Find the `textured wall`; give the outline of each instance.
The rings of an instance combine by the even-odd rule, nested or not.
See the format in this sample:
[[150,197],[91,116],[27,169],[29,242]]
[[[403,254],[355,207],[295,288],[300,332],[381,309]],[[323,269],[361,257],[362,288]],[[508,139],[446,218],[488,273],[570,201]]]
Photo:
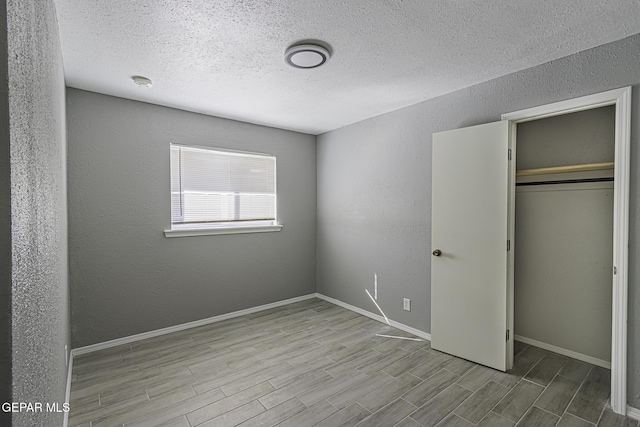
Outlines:
[[[68,88],[67,101],[69,144],[69,229],[72,324],[73,348],[235,311],[315,292],[316,161],[314,136],[248,124]],[[169,142],[269,153],[277,156],[278,215],[284,227],[280,232],[266,233],[166,238],[162,231],[170,227]]]
[[[373,273],[377,271],[379,279],[379,304],[390,318],[428,332],[430,328],[430,227],[431,134],[435,132],[500,120],[500,114],[634,84],[631,160],[631,172],[629,302],[629,403],[640,408],[640,262],[636,262],[640,247],[639,175],[640,153],[638,146],[638,103],[640,87],[640,34],[625,39],[484,83],[321,135],[318,139],[318,178],[317,287],[319,292],[370,311],[376,311],[363,290],[373,285]],[[413,298],[412,312],[402,311],[402,297]]]
[[[12,395],[11,330],[11,211],[10,204],[11,198],[9,126],[8,79],[7,70],[8,66],[6,0],[1,0],[0,5],[0,156],[0,403],[12,400]],[[0,412],[0,425],[11,426],[11,413]]]
[[[65,90],[56,16],[52,0],[8,0],[9,91],[11,172],[12,302],[13,402],[64,402],[67,373],[65,362],[64,345],[69,343],[66,178]],[[49,426],[62,424],[62,413],[23,413],[13,414],[13,424],[17,426]]]

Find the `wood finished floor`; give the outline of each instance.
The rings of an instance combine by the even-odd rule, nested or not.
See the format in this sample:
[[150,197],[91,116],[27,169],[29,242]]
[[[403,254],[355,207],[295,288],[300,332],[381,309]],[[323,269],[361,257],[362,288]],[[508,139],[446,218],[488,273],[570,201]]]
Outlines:
[[407,333],[318,299],[312,299],[290,305],[76,357],[74,361],[69,422],[71,427],[136,426],[188,427],[235,426],[403,426],[561,426],[565,427],[610,426],[638,427],[639,422],[616,415],[608,407],[610,375],[608,370],[516,342],[515,368],[506,374],[430,349],[429,341],[415,341],[381,337],[376,334],[412,337]]

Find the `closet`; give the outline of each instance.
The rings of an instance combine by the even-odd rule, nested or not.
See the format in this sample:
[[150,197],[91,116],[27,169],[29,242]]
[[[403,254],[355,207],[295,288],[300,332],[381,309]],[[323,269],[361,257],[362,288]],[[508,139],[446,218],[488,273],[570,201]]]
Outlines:
[[566,114],[517,124],[515,223],[514,334],[517,340],[605,367],[611,366],[613,224],[613,193],[615,105]]

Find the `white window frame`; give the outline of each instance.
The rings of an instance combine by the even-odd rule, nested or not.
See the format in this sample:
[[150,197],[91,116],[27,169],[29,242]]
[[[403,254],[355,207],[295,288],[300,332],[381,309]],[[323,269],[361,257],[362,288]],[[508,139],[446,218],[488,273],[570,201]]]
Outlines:
[[[206,224],[179,225],[171,223],[171,228],[164,230],[165,237],[169,238],[178,237],[229,234],[261,233],[268,232],[274,232],[282,230],[282,225],[278,223],[277,214],[277,182],[276,185],[276,207],[275,220],[271,224],[270,221],[251,221],[247,222],[241,221],[236,222],[232,221],[216,224]],[[252,156],[265,156],[276,158],[272,155],[263,153],[248,152],[225,149],[214,147],[197,146],[172,143],[169,146],[179,146],[196,149],[225,153],[225,152]],[[277,164],[274,172],[277,178]]]

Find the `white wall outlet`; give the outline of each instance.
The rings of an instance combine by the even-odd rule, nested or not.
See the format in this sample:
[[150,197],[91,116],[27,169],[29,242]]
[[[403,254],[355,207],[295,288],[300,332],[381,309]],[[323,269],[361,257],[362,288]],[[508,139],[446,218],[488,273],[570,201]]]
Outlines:
[[411,300],[408,298],[404,298],[403,301],[403,309],[406,311],[411,311]]
[[67,367],[69,363],[69,358],[68,345],[65,344],[64,350],[65,352],[65,361]]

